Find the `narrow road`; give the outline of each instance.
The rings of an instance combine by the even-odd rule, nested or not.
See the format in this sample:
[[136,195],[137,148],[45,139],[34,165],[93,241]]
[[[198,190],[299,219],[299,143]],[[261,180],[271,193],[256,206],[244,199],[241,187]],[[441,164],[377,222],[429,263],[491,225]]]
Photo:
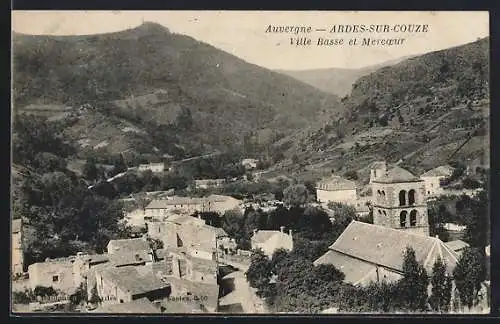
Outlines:
[[247,281],[245,275],[244,270],[238,270],[227,275],[222,279],[225,281],[232,282],[232,291],[227,294],[220,299],[220,305],[223,306],[227,305],[240,304],[243,311],[243,313],[265,313],[267,312],[264,305],[264,301],[259,298],[255,293],[255,289],[250,286]]

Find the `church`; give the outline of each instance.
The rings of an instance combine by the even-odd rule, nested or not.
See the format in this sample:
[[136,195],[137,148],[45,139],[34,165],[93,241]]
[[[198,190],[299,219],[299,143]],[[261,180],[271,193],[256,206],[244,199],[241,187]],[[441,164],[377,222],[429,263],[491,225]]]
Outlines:
[[334,243],[330,246],[328,251],[314,262],[315,265],[324,264],[332,264],[346,275],[344,281],[357,285],[365,285],[371,282],[394,281],[403,277],[403,254],[408,246],[414,249],[417,261],[423,265],[429,274],[432,273],[432,266],[439,256],[446,264],[448,273],[451,274],[457,263],[458,259],[458,254],[443,243],[438,237],[429,237],[429,227],[424,182],[408,171],[398,166],[388,168],[385,162],[377,162],[372,166],[370,184],[372,188],[373,214],[373,224],[352,221]]

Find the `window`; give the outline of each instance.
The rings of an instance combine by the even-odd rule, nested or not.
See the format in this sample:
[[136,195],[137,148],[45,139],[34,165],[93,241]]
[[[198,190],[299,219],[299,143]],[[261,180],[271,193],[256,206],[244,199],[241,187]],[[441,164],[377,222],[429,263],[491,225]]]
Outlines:
[[124,300],[122,299],[120,299],[120,303],[124,303]]
[[405,226],[406,228],[406,221],[407,213],[406,211],[402,211],[400,214],[400,227],[404,228]]
[[382,194],[382,195],[385,199],[385,191],[383,189]]
[[415,203],[415,191],[416,190],[412,189],[408,192],[408,204],[410,205],[414,205]]
[[59,276],[58,275],[54,275],[53,277],[52,275],[52,281],[55,282],[59,282]]
[[204,280],[203,276],[201,276],[201,280]]
[[417,212],[416,210],[412,210],[410,213],[410,226],[412,226],[412,227],[416,226],[417,220]]
[[379,209],[378,212],[381,216],[382,212],[381,209],[380,211]]
[[386,211],[383,211],[384,216],[388,216],[387,215]]
[[406,192],[405,190],[401,190],[399,193],[399,206],[405,206],[406,204]]

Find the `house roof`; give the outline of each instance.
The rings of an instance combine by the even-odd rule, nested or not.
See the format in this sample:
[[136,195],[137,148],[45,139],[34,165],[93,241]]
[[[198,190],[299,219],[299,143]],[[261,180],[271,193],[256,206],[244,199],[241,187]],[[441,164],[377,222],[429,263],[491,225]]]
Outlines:
[[450,176],[453,172],[454,171],[453,167],[452,167],[448,165],[443,165],[445,166],[440,166],[430,170],[421,175],[421,177],[446,177]]
[[21,231],[22,225],[22,220],[20,219],[16,219],[12,220],[12,233],[19,233]]
[[326,190],[330,191],[345,190],[355,190],[356,188],[356,184],[354,181],[348,180],[338,176],[333,175],[329,177],[329,178],[321,180],[317,185],[318,189]]
[[455,241],[450,241],[445,243],[446,246],[450,249],[454,251],[458,251],[463,249],[470,246],[469,245],[469,244],[461,240],[453,240]]
[[107,262],[109,261],[109,257],[108,254],[94,254],[92,255],[83,255],[82,258],[85,261],[90,263],[91,264],[95,264]]
[[261,244],[266,244],[270,248],[275,250],[285,245],[283,242],[293,240],[291,236],[286,233],[283,233],[279,231],[260,230],[256,234],[251,237],[252,243]]
[[140,251],[131,251],[107,254],[112,265],[118,267],[132,265],[139,265],[144,263],[150,259],[148,255],[150,251],[148,250],[144,250]]
[[209,185],[213,184],[215,185],[219,185],[227,181],[225,180],[227,179],[201,179],[197,180],[194,180],[194,184],[197,186],[204,185]]
[[173,196],[166,199],[156,199],[150,202],[145,208],[148,209],[162,209],[170,207],[174,205],[200,205],[208,203],[226,202],[234,198],[228,196],[218,195],[211,195],[207,197],[187,197]]
[[214,260],[208,260],[200,258],[192,257],[190,259],[192,263],[193,269],[199,272],[205,273],[208,274],[214,274],[216,273],[218,269],[218,265],[216,261]]
[[383,161],[376,161],[371,164],[371,169],[377,169],[387,167],[387,163]]
[[156,163],[152,163],[144,164],[140,164],[139,167],[143,167],[158,166],[164,166],[164,163],[163,162],[160,162]]
[[108,253],[114,253],[123,251],[127,252],[134,251],[139,251],[150,250],[149,243],[145,239],[141,238],[134,238],[132,239],[128,239],[110,240],[107,247],[108,249]]
[[395,166],[390,169],[384,174],[379,177],[378,177],[373,180],[374,182],[387,183],[415,182],[421,181],[423,181],[408,171],[398,166]]
[[273,236],[279,233],[280,233],[280,231],[270,230],[259,230],[253,235],[251,239],[256,243],[264,243],[271,239]]
[[119,313],[138,314],[142,314],[161,313],[161,311],[156,307],[146,298],[142,298],[140,299],[134,300],[130,302],[116,304],[112,304],[104,305],[95,310],[96,313]]
[[417,261],[422,263],[426,270],[432,271],[432,267],[435,260],[439,255],[447,265],[447,269],[450,274],[457,262],[457,254],[451,250],[438,238],[415,234],[396,229],[354,221],[352,221],[340,236],[328,249],[368,263],[375,264],[397,271],[402,272],[403,256],[406,247],[413,247]]
[[169,284],[161,280],[155,275],[150,267],[146,266],[142,269],[138,270],[139,267],[131,266],[125,266],[127,267],[111,268],[107,268],[101,271],[102,276],[106,278],[115,284],[121,289],[134,295],[141,294],[169,287]]

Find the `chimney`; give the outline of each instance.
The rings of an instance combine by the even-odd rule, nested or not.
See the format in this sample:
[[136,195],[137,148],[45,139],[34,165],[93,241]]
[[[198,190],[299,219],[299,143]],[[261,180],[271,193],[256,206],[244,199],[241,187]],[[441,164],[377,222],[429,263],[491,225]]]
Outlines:
[[292,229],[289,230],[289,234],[291,237],[293,232]]
[[202,217],[201,219],[201,215],[202,214],[198,213],[198,219],[200,219],[201,221]]
[[280,228],[280,232],[283,233],[284,232],[284,228],[286,227],[282,226]]
[[435,235],[435,238],[439,239],[439,235]]
[[253,235],[257,235],[256,234],[258,230],[256,229],[253,230]]

